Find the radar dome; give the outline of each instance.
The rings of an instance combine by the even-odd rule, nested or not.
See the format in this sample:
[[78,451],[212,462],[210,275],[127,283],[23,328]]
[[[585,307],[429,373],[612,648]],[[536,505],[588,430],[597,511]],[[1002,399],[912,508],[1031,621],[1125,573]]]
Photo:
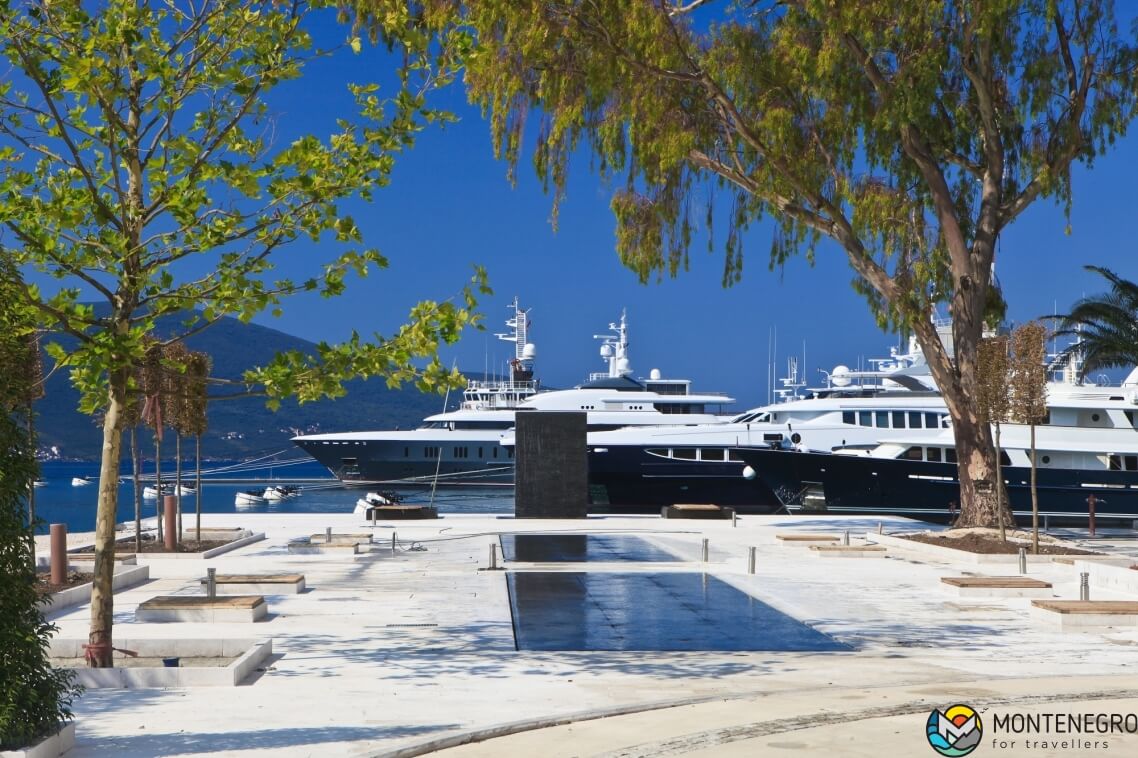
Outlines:
[[614,354],[614,350],[612,345],[608,344],[603,344],[600,348],[600,355],[605,358],[611,358]]
[[650,371],[649,378],[652,380],[660,380],[662,375],[659,369],[654,368]]
[[523,348],[522,355],[523,359],[530,360],[534,359],[536,355],[536,346],[532,343],[526,343]]
[[850,370],[846,365],[836,365],[832,371],[830,377],[834,386],[841,387],[849,386],[851,380],[849,376]]

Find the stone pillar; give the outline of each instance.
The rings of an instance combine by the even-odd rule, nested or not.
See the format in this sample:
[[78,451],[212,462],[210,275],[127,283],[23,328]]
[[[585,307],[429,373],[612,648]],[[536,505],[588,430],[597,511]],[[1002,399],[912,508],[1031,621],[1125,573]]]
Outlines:
[[65,524],[59,523],[52,523],[49,528],[50,540],[50,582],[54,585],[63,585],[67,580],[68,559],[67,552],[67,528]]
[[586,518],[588,509],[588,463],[586,441],[587,414],[583,412],[560,412],[522,411],[515,414],[515,515],[520,518]]
[[164,537],[164,546],[166,550],[171,551],[176,550],[177,542],[177,497],[174,495],[164,495],[164,522],[165,526]]

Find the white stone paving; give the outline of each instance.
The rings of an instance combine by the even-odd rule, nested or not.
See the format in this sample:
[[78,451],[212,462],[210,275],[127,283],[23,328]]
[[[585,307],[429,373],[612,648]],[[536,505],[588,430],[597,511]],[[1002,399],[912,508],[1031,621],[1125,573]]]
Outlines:
[[[1028,599],[957,601],[941,589],[939,577],[963,572],[1015,573],[1015,567],[976,567],[890,550],[887,559],[818,558],[805,546],[778,544],[773,534],[788,531],[853,532],[854,542],[884,520],[886,532],[903,527],[905,520],[843,517],[743,517],[738,522],[666,521],[653,517],[592,518],[586,521],[538,521],[458,514],[432,522],[394,524],[400,547],[391,554],[391,527],[375,528],[378,545],[362,555],[291,555],[285,547],[289,539],[325,530],[361,531],[361,520],[349,514],[206,515],[206,526],[239,526],[266,533],[268,539],[206,561],[147,559],[153,581],[115,595],[116,635],[120,638],[272,638],[275,656],[269,669],[237,688],[89,691],[76,703],[77,745],[71,756],[238,755],[367,755],[405,748],[439,738],[507,723],[601,710],[696,700],[845,687],[900,686],[1006,678],[1133,674],[1138,687],[1138,630],[1099,634],[1061,634],[1032,622]],[[489,548],[497,533],[514,531],[624,532],[640,534],[689,562],[672,564],[619,564],[620,571],[699,571],[700,539],[710,539],[708,572],[855,648],[851,653],[708,653],[516,652],[504,572],[485,572]],[[202,592],[198,582],[208,565],[223,573],[305,573],[309,590],[299,595],[269,596],[270,616],[264,623],[135,623],[134,606],[153,595]],[[1077,598],[1078,574],[1070,565],[1032,566],[1029,575],[1053,582],[1059,597]],[[86,637],[90,606],[83,605],[53,618],[65,639]],[[1111,550],[1138,557],[1138,539],[1120,533],[1111,537]],[[749,545],[758,546],[756,575],[745,574]],[[584,566],[590,572],[614,568],[609,564]]]

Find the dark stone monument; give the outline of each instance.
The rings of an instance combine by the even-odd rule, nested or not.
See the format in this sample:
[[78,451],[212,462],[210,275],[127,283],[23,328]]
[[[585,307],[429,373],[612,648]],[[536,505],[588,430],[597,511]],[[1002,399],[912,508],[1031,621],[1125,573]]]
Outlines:
[[588,509],[588,463],[586,441],[587,414],[583,412],[558,412],[522,411],[515,415],[515,515],[520,518],[586,518]]

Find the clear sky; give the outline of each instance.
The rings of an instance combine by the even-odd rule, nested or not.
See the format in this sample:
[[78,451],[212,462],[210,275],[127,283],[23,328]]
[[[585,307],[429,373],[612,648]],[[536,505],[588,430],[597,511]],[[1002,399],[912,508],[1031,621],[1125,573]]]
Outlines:
[[[745,238],[747,254],[742,282],[727,290],[721,288],[722,253],[708,254],[702,242],[693,245],[691,269],[676,279],[643,285],[620,264],[614,249],[614,222],[609,207],[611,191],[582,159],[574,166],[557,233],[550,227],[550,198],[542,193],[526,157],[519,169],[518,187],[508,185],[505,165],[493,159],[487,125],[457,86],[435,100],[454,109],[462,119],[455,125],[428,128],[411,151],[398,158],[391,186],[376,193],[374,202],[351,209],[368,242],[390,258],[391,268],[350,284],[346,294],[330,301],[310,296],[289,301],[281,318],[259,318],[258,322],[312,340],[340,340],[352,330],[392,332],[417,300],[449,296],[468,280],[473,262],[486,266],[495,295],[482,301],[488,332],[470,334],[456,347],[446,349],[443,360],[469,370],[503,366],[512,346],[494,340],[515,294],[531,312],[531,338],[538,350],[537,374],[547,386],[569,386],[604,368],[592,338],[627,309],[630,326],[632,364],[638,376],[658,367],[665,376],[692,378],[696,389],[724,391],[738,398],[737,410],[766,401],[770,336],[777,332],[776,374],[783,375],[787,353],[806,355],[806,378],[814,385],[823,379],[818,370],[885,355],[898,338],[878,331],[863,300],[850,289],[852,273],[837,246],[823,243],[813,269],[801,257],[773,273],[767,268],[772,228],[757,223]],[[1138,135],[1124,138],[1090,170],[1077,168],[1070,236],[1061,207],[1039,201],[1004,234],[996,263],[1013,322],[1065,309],[1078,297],[1103,290],[1100,278],[1081,270],[1084,264],[1104,265],[1131,279],[1138,279],[1134,224],[1137,210],[1132,167],[1138,164]],[[360,56],[345,51],[311,66],[305,78],[281,88],[270,99],[282,143],[299,133],[328,134],[336,117],[352,113],[345,83],[389,78],[390,63],[383,52],[366,48]],[[320,250],[297,247],[280,256],[280,270],[299,277],[320,259]],[[321,32],[326,41],[345,38],[347,31],[329,24]]]

